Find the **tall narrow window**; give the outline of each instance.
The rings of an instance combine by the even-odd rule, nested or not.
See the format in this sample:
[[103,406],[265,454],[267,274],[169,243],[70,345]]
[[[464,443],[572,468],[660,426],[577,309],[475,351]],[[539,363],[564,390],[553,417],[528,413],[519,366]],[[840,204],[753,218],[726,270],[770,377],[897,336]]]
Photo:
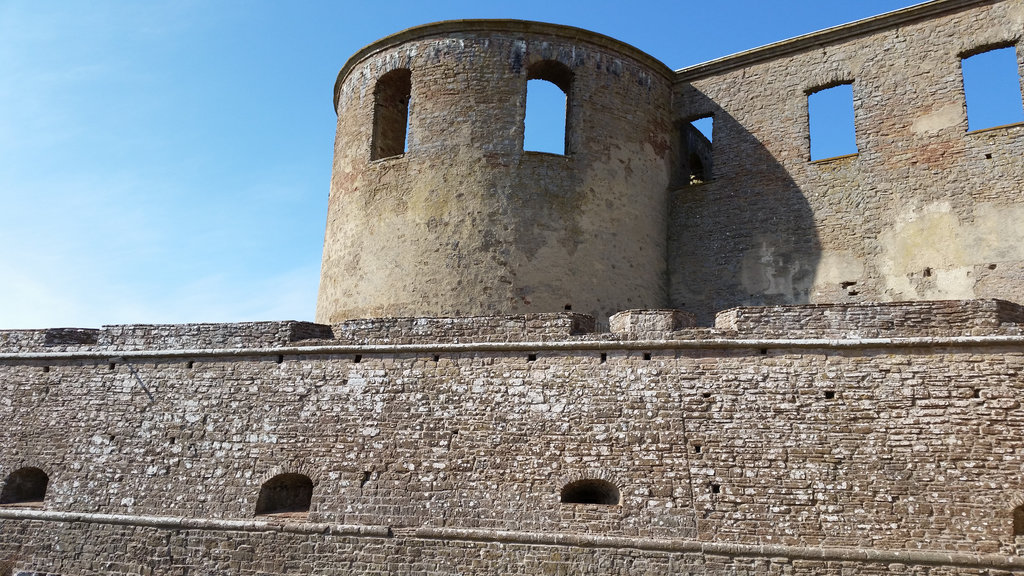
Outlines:
[[398,69],[387,73],[378,80],[374,92],[374,106],[373,135],[371,149],[371,159],[380,159],[400,155],[406,152],[411,89],[411,72],[407,69]]
[[555,61],[542,61],[528,67],[526,108],[524,134],[524,150],[568,155],[572,152],[571,147],[572,73],[567,66]]
[[12,472],[7,478],[0,495],[0,505],[41,505],[44,500],[49,478],[40,468],[30,467],[25,467]]
[[682,151],[681,163],[683,167],[683,184],[699,184],[710,180],[712,176],[712,156],[713,117],[709,116],[683,123],[680,134]]
[[852,84],[846,83],[814,91],[808,94],[808,104],[810,147],[810,158],[813,161],[858,153],[856,143]]
[[1020,536],[1024,535],[1024,504],[1015,508],[1012,513],[1013,533],[1014,536]]
[[313,487],[312,481],[307,476],[293,473],[279,474],[262,485],[256,506],[255,514],[259,515],[270,514],[299,514],[306,513],[310,510]]
[[961,61],[968,120],[968,130],[970,131],[1024,122],[1024,108],[1022,104],[1020,77],[1016,51],[1013,46],[985,51],[962,59]]

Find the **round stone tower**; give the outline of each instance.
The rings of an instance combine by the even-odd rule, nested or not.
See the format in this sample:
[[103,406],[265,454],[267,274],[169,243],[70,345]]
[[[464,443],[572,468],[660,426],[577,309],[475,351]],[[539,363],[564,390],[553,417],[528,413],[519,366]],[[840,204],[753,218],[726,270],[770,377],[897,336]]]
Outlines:
[[[667,306],[666,244],[671,120],[671,71],[649,55],[611,38],[576,28],[521,20],[447,21],[409,29],[364,47],[343,66],[334,89],[338,125],[316,320],[322,324],[363,317],[485,315],[573,310],[603,319],[622,309]],[[523,152],[527,81],[534,79],[551,81],[566,94],[565,154]]]

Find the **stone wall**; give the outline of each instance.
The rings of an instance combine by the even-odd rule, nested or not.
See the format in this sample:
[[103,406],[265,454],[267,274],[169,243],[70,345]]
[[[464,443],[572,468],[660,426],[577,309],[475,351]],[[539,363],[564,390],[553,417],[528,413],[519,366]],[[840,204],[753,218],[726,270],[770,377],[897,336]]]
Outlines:
[[[1023,311],[1021,301],[1020,181],[1024,181],[1020,125],[967,133],[958,58],[984,47],[1019,42],[1024,1],[943,0],[672,73],[644,53],[599,35],[559,26],[517,22],[453,22],[412,29],[364,48],[342,69],[336,94],[339,125],[318,324],[303,322],[117,326],[0,332],[0,574],[602,574],[853,574],[990,575],[1024,571]],[[563,156],[522,152],[524,83],[537,65],[571,72],[569,153]],[[858,155],[808,162],[806,93],[843,81],[853,83]],[[710,114],[714,119],[709,175],[664,197],[685,166],[678,127]],[[256,512],[260,493],[283,478],[312,484],[310,503]],[[408,113],[408,153],[375,142],[375,114],[399,119]],[[376,83],[390,72],[406,69],[387,86],[388,110],[374,112]]]
[[[666,307],[669,296],[665,271],[671,87],[672,73],[666,66],[631,46],[591,32],[552,24],[494,20],[445,22],[414,28],[374,43],[353,56],[340,72],[335,94],[338,124],[317,316],[319,322],[332,324],[355,318],[398,316],[459,316],[574,311],[592,315],[602,322],[620,309]],[[568,91],[566,155],[523,151],[527,83],[530,78],[551,79]],[[384,97],[374,94],[394,73],[409,74],[407,152],[374,158],[375,119],[405,117],[397,113],[374,115]]]
[[[1017,224],[1024,216],[1019,183],[1024,180],[1024,128],[1018,125],[968,132],[960,58],[992,47],[1019,46],[1023,1],[941,0],[673,72],[648,55],[606,37],[568,27],[513,21],[455,21],[413,28],[361,49],[342,69],[335,92],[338,127],[318,314],[320,323],[384,316],[462,316],[576,311],[595,316],[601,324],[621,309],[670,307],[688,310],[707,326],[718,311],[737,306],[981,298],[1024,299],[1024,236]],[[546,66],[562,67],[569,96],[567,155],[523,152],[526,81]],[[852,85],[857,154],[810,162],[807,94],[838,84]],[[375,122],[382,117],[407,118],[406,152],[374,157]],[[408,75],[408,96],[382,116],[376,113],[378,84],[398,70]],[[714,127],[710,151],[688,121],[711,116]],[[702,177],[690,178],[695,157],[705,167]]]
[[[706,573],[880,573],[900,564],[911,574],[972,574],[1017,567],[1013,509],[1024,501],[1021,384],[1024,338],[1011,328],[1020,311],[997,304],[948,303],[931,318],[933,330],[951,314],[962,320],[935,337],[904,340],[897,324],[887,341],[818,338],[814,329],[775,339],[664,323],[665,338],[651,341],[652,332],[566,335],[558,340],[489,340],[485,326],[503,335],[513,320],[477,321],[479,337],[415,344],[392,323],[365,341],[323,339],[209,349],[189,334],[220,343],[239,328],[227,324],[221,337],[210,326],[120,327],[116,331],[155,342],[172,331],[174,349],[115,350],[102,345],[75,352],[15,349],[0,354],[0,420],[14,424],[0,431],[0,477],[27,466],[42,468],[50,482],[42,506],[0,507],[0,550],[21,570],[81,574],[183,574],[198,566],[233,574],[308,572],[329,566],[341,572],[499,573],[702,570]],[[282,472],[304,474],[315,484],[310,510],[300,515],[254,516],[260,485]],[[562,503],[561,488],[582,478],[609,481],[622,492],[617,505]],[[805,318],[811,327],[825,325],[826,306],[777,310],[783,318]],[[568,313],[531,326],[540,335],[575,318]],[[928,327],[928,312],[913,304],[901,313]],[[733,318],[770,317],[763,309],[731,312]],[[895,304],[878,313],[899,315]]]
[[[988,47],[1015,45],[1019,61],[1024,61],[1020,32],[1024,9],[1022,1],[974,2],[954,1],[936,2],[679,71],[675,88],[674,113],[680,119],[714,116],[713,180],[675,190],[670,245],[671,305],[695,312],[702,323],[709,323],[717,311],[736,306],[831,302],[997,298],[1024,302],[1024,205],[1021,201],[1021,183],[1024,179],[1024,127],[1018,125],[968,133],[960,57]],[[807,93],[838,83],[853,83],[857,155],[809,162]]]
[[784,338],[810,334],[818,336],[869,336],[894,335],[906,336],[987,333],[1006,324],[1018,325],[1024,323],[1024,306],[1000,300],[970,300],[966,301],[929,301],[888,303],[826,304],[799,306],[750,307],[730,309],[716,314],[716,327],[746,335],[771,335]]

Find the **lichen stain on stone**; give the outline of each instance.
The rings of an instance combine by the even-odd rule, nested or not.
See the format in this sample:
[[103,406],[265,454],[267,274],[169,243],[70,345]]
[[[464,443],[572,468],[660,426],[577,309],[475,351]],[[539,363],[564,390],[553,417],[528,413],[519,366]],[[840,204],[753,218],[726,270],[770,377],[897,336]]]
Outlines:
[[[762,234],[754,238],[752,247],[745,252],[741,262],[740,281],[743,289],[751,294],[759,294],[780,297],[783,303],[794,304],[808,302],[808,296],[814,277],[814,267],[812,263],[816,258],[806,256],[792,246],[790,242],[780,235],[772,234]],[[768,298],[775,303],[779,298]]]
[[511,43],[511,47],[508,60],[509,64],[509,70],[514,74],[518,74],[522,73],[524,63],[526,56],[527,45],[525,40],[520,39]]
[[959,216],[947,200],[909,209],[898,216],[891,227],[880,236],[880,243],[883,248],[881,267],[886,286],[886,294],[893,299],[935,299],[974,298],[978,276],[973,272],[977,262],[1000,262],[1024,259],[1024,230],[1018,224],[1024,220],[1024,206],[989,203],[976,204],[967,218]]
[[914,120],[910,129],[917,135],[924,135],[937,132],[946,129],[958,126],[963,120],[963,113],[961,105],[957,104],[949,104],[920,113]]

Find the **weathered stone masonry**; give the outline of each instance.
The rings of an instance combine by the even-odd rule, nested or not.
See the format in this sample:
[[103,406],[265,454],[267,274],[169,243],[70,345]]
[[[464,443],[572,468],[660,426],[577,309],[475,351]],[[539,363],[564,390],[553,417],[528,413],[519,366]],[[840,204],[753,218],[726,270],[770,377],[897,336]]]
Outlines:
[[[317,322],[110,326],[0,332],[0,575],[273,574],[853,574],[990,575],[1024,571],[1024,342],[1020,244],[1021,127],[966,132],[959,57],[986,47],[1020,43],[1024,1],[940,0],[675,72],[634,48],[593,33],[561,26],[509,21],[455,21],[410,29],[365,47],[344,65],[334,95],[339,122]],[[853,83],[858,155],[811,163],[807,146],[807,93],[835,82]],[[522,152],[525,82],[533,77],[554,81],[568,96],[566,155]],[[711,147],[686,128],[690,119],[714,116]],[[692,181],[682,176],[694,141],[706,173]]]
[[[579,333],[579,317],[569,314],[534,317],[379,322],[359,321],[334,327],[337,338],[317,338],[330,328],[290,323],[222,326],[220,338],[204,334],[204,327],[107,327],[97,335],[103,345],[55,340],[2,355],[5,434],[2,470],[39,466],[51,479],[42,507],[1,508],[0,550],[21,568],[60,573],[134,573],[146,565],[161,573],[180,573],[184,566],[205,566],[217,573],[284,573],[290,570],[392,571],[530,573],[540,564],[590,574],[630,561],[659,573],[710,562],[767,573],[820,573],[831,562],[871,574],[895,563],[923,573],[1018,567],[1012,512],[1024,499],[1019,375],[1024,365],[1018,306],[985,301],[812,308],[728,311],[720,328],[686,328],[658,333]],[[261,484],[283,472],[305,474],[315,486],[307,516],[253,517]],[[622,491],[621,505],[560,504],[560,488],[579,479],[606,479]],[[871,337],[856,337],[861,317],[912,317],[908,330],[871,328]],[[751,314],[762,320],[751,327],[736,320]],[[39,343],[39,334],[5,333]],[[821,328],[800,330],[809,320]]]

